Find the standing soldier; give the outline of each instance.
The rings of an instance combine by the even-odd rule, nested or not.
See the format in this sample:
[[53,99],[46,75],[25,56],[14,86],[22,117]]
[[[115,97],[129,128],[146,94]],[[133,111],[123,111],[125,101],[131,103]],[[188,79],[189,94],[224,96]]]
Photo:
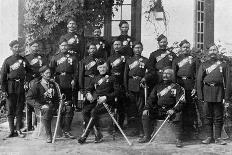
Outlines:
[[[29,87],[30,87],[39,81],[40,75],[39,70],[42,66],[47,65],[48,65],[48,61],[45,55],[41,54],[39,51],[39,42],[35,40],[29,44],[30,46],[31,53],[25,57],[29,63],[32,69],[32,73],[29,78],[30,83]],[[33,107],[32,107],[28,105],[28,118],[27,123],[28,131],[31,131],[33,129],[32,122],[32,112],[34,111]]]
[[175,57],[175,54],[167,49],[168,42],[167,41],[167,37],[162,34],[157,38],[157,40],[159,45],[159,49],[151,53],[149,58],[148,65],[148,72],[146,75],[145,79],[149,86],[150,90],[154,87],[156,81],[156,83],[159,83],[161,80],[162,82],[162,72],[163,68],[168,67],[172,67],[172,62]]
[[[142,119],[144,131],[145,136],[141,139],[140,138],[139,143],[144,143],[148,142],[151,138],[152,130],[156,120],[164,120],[168,115],[172,115],[171,116],[169,120],[174,126],[174,131],[176,135],[176,146],[178,147],[182,147],[181,136],[182,127],[181,126],[181,114],[182,110],[185,100],[185,95],[184,88],[183,88],[179,85],[173,82],[173,78],[174,74],[173,70],[169,68],[164,68],[163,73],[162,71],[163,77],[163,81],[155,86],[152,91],[150,95],[144,108]],[[178,103],[177,107],[175,105]]]
[[87,44],[90,43],[92,43],[96,45],[97,50],[95,54],[96,56],[96,58],[102,58],[106,60],[107,60],[107,59],[110,55],[110,46],[106,40],[101,36],[101,28],[99,27],[95,27],[94,32],[93,30],[93,35],[94,36],[87,38]]
[[60,40],[65,39],[67,40],[68,44],[68,52],[76,57],[77,60],[81,60],[84,56],[84,50],[85,46],[84,45],[84,41],[83,36],[79,35],[77,32],[77,27],[76,20],[74,18],[70,18],[67,23],[68,32],[65,35],[61,36]]
[[197,80],[197,92],[199,100],[205,101],[204,102],[204,107],[203,105],[205,119],[204,124],[205,122],[205,128],[207,136],[207,138],[201,142],[204,144],[208,144],[214,142],[214,139],[216,144],[225,145],[226,143],[222,138],[221,140],[221,135],[223,124],[223,109],[224,111],[223,101],[226,100],[226,103],[229,96],[225,96],[227,89],[226,90],[226,85],[227,77],[226,79],[227,66],[224,62],[220,61],[217,57],[218,51],[217,47],[215,45],[209,48],[209,59],[203,63],[201,65],[199,69]]
[[[193,133],[195,130],[194,125],[194,121],[197,121],[196,106],[193,101],[194,96],[196,92],[195,86],[195,82],[196,76],[199,66],[199,60],[190,54],[190,44],[187,40],[183,40],[179,45],[181,49],[180,55],[174,59],[173,63],[174,77],[174,81],[182,86],[185,90],[186,103],[184,107],[183,108],[183,128],[186,133],[187,131],[186,135],[189,136],[189,133]],[[190,135],[195,139],[194,135]]]
[[66,138],[74,138],[70,131],[71,129],[71,125],[74,113],[74,98],[73,100],[75,94],[73,93],[77,91],[78,67],[78,62],[75,56],[71,55],[68,51],[68,45],[67,40],[63,39],[61,39],[59,43],[60,53],[59,53],[53,57],[50,63],[51,70],[54,75],[55,79],[60,86],[61,90],[61,93],[65,93],[66,99],[65,105],[62,110],[61,119],[61,127],[63,131],[63,136]]
[[125,114],[124,113],[124,103],[126,103],[125,96],[126,98],[124,83],[124,72],[126,60],[126,58],[125,56],[120,54],[122,46],[122,44],[120,40],[116,39],[113,43],[113,48],[114,50],[113,55],[112,55],[108,58],[107,63],[108,63],[111,75],[115,77],[115,79],[117,79],[119,84],[121,88],[121,92],[123,92],[117,99],[117,107],[119,118],[119,120],[118,121],[120,126],[123,127]]
[[58,91],[58,89],[56,85],[51,79],[51,73],[50,69],[46,66],[44,66],[39,69],[40,74],[41,72],[42,79],[36,82],[28,92],[26,96],[26,101],[27,99],[28,104],[35,108],[35,113],[38,115],[41,111],[41,117],[43,125],[44,125],[47,138],[46,141],[48,143],[52,143],[51,121],[55,112],[58,108],[59,104],[59,100],[61,96],[59,96]]
[[4,61],[1,72],[1,85],[3,94],[7,97],[7,107],[8,115],[7,113],[9,123],[10,133],[8,136],[9,138],[15,136],[14,129],[14,119],[16,116],[16,130],[19,137],[23,138],[24,136],[20,130],[22,123],[23,111],[25,98],[25,94],[24,85],[26,78],[27,74],[29,74],[31,70],[30,70],[28,61],[26,59],[19,55],[20,51],[19,50],[19,43],[16,39],[9,44],[9,45],[13,54]]
[[122,44],[121,54],[125,56],[132,57],[133,55],[133,51],[132,46],[134,39],[130,36],[128,34],[129,29],[129,25],[127,21],[123,20],[122,21],[121,20],[119,24],[120,32],[121,32],[120,36],[117,37],[117,40],[119,40],[123,43]]
[[[108,71],[108,67],[107,63],[103,59],[99,59],[97,63],[97,68],[100,74],[93,78],[88,88],[87,89],[86,95],[85,95],[87,100],[86,104],[84,106],[82,113],[83,113],[83,117],[85,122],[88,122],[88,129],[84,129],[86,130],[82,136],[77,141],[81,144],[85,143],[86,140],[91,130],[90,130],[96,123],[98,124],[99,115],[107,112],[105,108],[102,103],[105,103],[109,105],[109,106],[113,106],[115,101],[115,97],[117,97],[119,93],[119,85],[117,81],[113,76],[109,76],[107,72]],[[100,128],[96,128],[95,135],[95,143],[97,143],[101,142],[103,137],[99,129]]]
[[125,88],[130,100],[130,104],[128,109],[127,110],[128,122],[129,120],[132,124],[133,131],[129,134],[132,136],[139,135],[139,132],[141,136],[143,135],[143,131],[141,119],[144,106],[145,97],[144,94],[144,89],[145,85],[140,81],[144,78],[146,70],[146,66],[148,59],[142,56],[141,55],[141,54],[143,50],[143,46],[141,42],[135,42],[134,45],[133,49],[134,53],[134,56],[128,59],[125,66],[124,79],[124,83]]

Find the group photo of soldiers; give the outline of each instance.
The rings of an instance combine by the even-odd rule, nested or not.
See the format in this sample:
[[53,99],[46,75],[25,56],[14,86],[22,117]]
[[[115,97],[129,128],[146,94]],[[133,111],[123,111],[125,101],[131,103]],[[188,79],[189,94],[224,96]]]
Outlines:
[[[171,125],[176,138],[176,147],[183,147],[185,141],[192,140],[201,140],[202,144],[214,143],[225,146],[227,142],[222,137],[222,133],[225,129],[225,109],[230,107],[231,92],[230,69],[230,64],[220,56],[218,48],[215,44],[209,45],[207,50],[192,51],[189,40],[184,39],[180,41],[178,53],[174,51],[172,47],[168,47],[168,39],[164,34],[160,34],[157,40],[159,48],[150,54],[149,58],[143,57],[143,41],[136,40],[128,35],[129,25],[127,21],[122,20],[118,25],[121,33],[110,42],[102,37],[100,27],[95,27],[92,37],[84,37],[77,33],[76,21],[71,17],[67,22],[67,33],[57,38],[57,51],[51,56],[44,55],[40,48],[40,41],[36,40],[29,43],[29,53],[22,55],[20,48],[22,46],[18,40],[14,40],[9,43],[12,55],[5,59],[1,69],[1,89],[6,100],[7,118],[9,125],[9,134],[7,138],[15,137],[26,138],[25,132],[34,131],[40,121],[44,125],[47,143],[53,143],[56,138],[57,127],[61,129],[63,138],[76,139],[79,144],[85,144],[89,135],[93,133],[95,137],[94,143],[105,142],[100,121],[102,115],[108,114],[113,123],[107,124],[109,134],[119,133],[131,146],[130,137],[138,138],[137,143],[152,143],[163,127],[167,123]],[[81,113],[83,119],[80,127],[84,132],[80,135],[73,135],[72,123],[77,121],[74,116],[76,112]],[[53,132],[52,119],[57,116],[57,123]],[[206,57],[198,57],[200,51],[205,53]],[[159,120],[163,120],[161,125],[157,125]],[[205,133],[203,138],[201,132]],[[22,130],[23,126],[27,129]]]

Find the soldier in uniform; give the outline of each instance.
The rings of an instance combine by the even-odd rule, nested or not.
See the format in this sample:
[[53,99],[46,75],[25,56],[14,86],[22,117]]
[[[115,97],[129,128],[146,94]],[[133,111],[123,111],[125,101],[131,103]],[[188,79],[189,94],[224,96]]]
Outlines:
[[1,86],[3,94],[7,97],[7,109],[8,113],[7,114],[9,125],[10,131],[10,135],[9,133],[8,137],[13,137],[15,136],[14,121],[15,116],[16,118],[16,130],[19,137],[24,137],[24,136],[20,130],[22,124],[23,110],[24,106],[25,96],[24,84],[27,79],[27,76],[31,71],[30,67],[28,62],[24,57],[20,56],[19,45],[19,41],[15,40],[9,43],[10,48],[13,53],[13,55],[12,55],[5,59],[5,60],[2,66],[1,75]]
[[84,44],[84,40],[83,36],[79,35],[77,32],[77,27],[76,20],[74,18],[70,18],[67,23],[68,32],[65,35],[61,36],[60,40],[65,39],[67,40],[68,44],[68,52],[76,57],[76,59],[81,60],[84,56],[84,50],[85,46]]
[[50,69],[46,66],[44,66],[39,69],[40,74],[41,72],[42,79],[36,82],[28,92],[26,96],[26,99],[27,103],[34,107],[37,115],[41,112],[41,117],[43,125],[44,125],[47,138],[46,141],[47,143],[51,143],[52,141],[51,122],[51,121],[56,110],[58,109],[59,105],[59,101],[60,97],[58,93],[58,89],[55,83],[53,81],[55,80],[51,80],[51,73]]
[[148,65],[148,72],[145,77],[145,79],[151,91],[155,84],[155,82],[160,83],[158,82],[162,81],[162,69],[168,66],[172,67],[172,62],[175,57],[175,54],[167,49],[168,42],[167,41],[167,37],[162,34],[157,38],[157,40],[159,45],[159,49],[151,53],[149,58]]
[[[83,111],[82,110],[84,120],[86,124],[90,121],[90,117],[92,117],[92,120],[89,125],[89,129],[86,129],[85,134],[81,136],[78,140],[79,143],[82,144],[85,142],[90,132],[90,130],[97,122],[98,124],[98,116],[107,112],[105,108],[102,104],[102,103],[106,103],[110,106],[113,106],[115,99],[119,94],[119,85],[117,81],[114,77],[115,76],[109,76],[107,72],[108,71],[108,67],[107,63],[103,59],[99,59],[97,63],[97,68],[100,74],[92,79],[91,83],[87,89],[86,98],[89,101],[84,104]],[[97,143],[101,142],[103,137],[98,127],[95,130],[95,143]]]
[[185,89],[186,104],[183,108],[183,131],[185,131],[187,136],[189,137],[189,133],[192,133],[191,138],[195,138],[193,134],[196,130],[194,127],[194,121],[197,122],[196,106],[193,101],[194,96],[196,92],[195,86],[196,80],[196,75],[199,67],[199,63],[200,63],[198,59],[190,54],[190,44],[187,40],[183,40],[179,45],[181,49],[180,55],[173,60],[174,80],[177,83]]
[[[25,57],[31,66],[32,70],[32,72],[29,78],[30,83],[29,86],[30,87],[39,81],[40,75],[39,70],[42,66],[47,65],[48,65],[48,60],[45,55],[41,54],[39,51],[39,42],[35,40],[28,45],[30,45],[31,53],[25,56]],[[32,121],[32,112],[34,111],[33,107],[32,107],[28,105],[28,118],[27,123],[28,131],[29,131],[33,130]]]
[[144,106],[144,87],[145,85],[140,81],[144,78],[146,70],[146,66],[148,59],[142,56],[141,55],[141,54],[143,50],[143,46],[141,42],[135,42],[133,47],[134,55],[133,57],[129,58],[126,62],[124,76],[124,85],[130,101],[130,104],[126,112],[128,117],[128,121],[132,123],[132,125],[131,123],[133,129],[130,135],[133,136],[141,134],[141,136],[143,135],[143,131],[141,119]]
[[128,34],[129,29],[129,25],[127,21],[122,20],[121,22],[120,20],[119,26],[121,34],[121,35],[116,38],[116,39],[121,41],[122,43],[122,45],[121,54],[128,57],[132,57],[133,55],[133,51],[132,46],[134,39],[130,36]]
[[[144,143],[148,142],[151,138],[152,130],[156,120],[160,119],[163,120],[169,115],[171,115],[169,121],[173,124],[173,128],[176,135],[176,146],[178,147],[182,147],[181,136],[182,127],[181,126],[181,114],[182,110],[185,100],[185,96],[184,88],[177,84],[172,81],[173,80],[174,72],[172,69],[168,68],[164,68],[163,72],[162,73],[163,77],[163,81],[155,86],[152,91],[145,105],[142,118],[144,133],[145,134],[143,138],[139,140],[139,143]],[[178,104],[176,103],[179,102]]]
[[61,90],[61,93],[64,93],[66,97],[65,105],[62,110],[61,121],[61,127],[63,131],[63,136],[67,138],[74,138],[70,131],[71,129],[71,125],[74,113],[74,100],[76,93],[77,89],[78,73],[78,62],[75,56],[71,55],[68,51],[68,45],[67,40],[63,39],[61,39],[59,43],[60,53],[59,53],[52,58],[50,64],[51,70],[54,75],[55,79],[60,86]]
[[119,117],[119,119],[118,121],[120,126],[123,127],[125,114],[124,109],[125,103],[127,102],[125,96],[126,98],[124,83],[124,75],[125,65],[127,57],[121,54],[122,44],[120,40],[116,39],[113,43],[113,48],[114,50],[113,55],[110,56],[107,61],[111,75],[115,77],[115,79],[117,79],[119,84],[121,88],[121,92],[122,94],[117,99],[117,109]]
[[226,88],[227,76],[227,71],[228,67],[227,67],[226,63],[217,58],[218,49],[215,45],[209,48],[209,50],[208,55],[209,53],[209,59],[201,64],[199,68],[197,79],[197,90],[198,98],[204,102],[203,108],[204,114],[204,123],[207,136],[207,138],[201,142],[204,144],[208,144],[214,142],[221,145],[225,145],[227,143],[222,139],[221,138],[221,133],[223,125],[223,112],[224,108],[223,101],[227,101],[229,97],[225,95],[227,90]]
[[97,50],[95,54],[97,59],[102,58],[104,58],[106,61],[109,56],[110,56],[110,52],[111,48],[109,44],[101,35],[101,28],[99,27],[95,27],[94,31],[93,32],[93,36],[88,38],[87,39],[87,46],[90,43],[92,43],[96,45]]

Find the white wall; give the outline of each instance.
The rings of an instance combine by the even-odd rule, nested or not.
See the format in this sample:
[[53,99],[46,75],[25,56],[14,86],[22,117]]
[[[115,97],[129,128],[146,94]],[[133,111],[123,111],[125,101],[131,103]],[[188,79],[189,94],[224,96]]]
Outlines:
[[0,0],[0,56],[0,67],[1,67],[4,60],[4,59],[10,55],[11,55],[11,50],[10,52],[9,45],[10,41],[17,39],[18,35],[18,1],[16,0]]
[[[225,46],[228,50],[232,51],[232,0],[215,0],[215,15],[214,19],[215,25],[214,39],[216,43],[220,40],[222,42],[223,46]],[[232,55],[232,53],[229,54]]]
[[[167,29],[164,34],[168,37],[169,46],[173,44],[173,42],[177,41],[179,42],[184,39],[185,39],[189,40],[193,45],[194,35],[194,0],[163,0],[163,3],[164,9],[167,15],[168,24]],[[152,24],[146,21],[144,13],[146,11],[149,4],[149,0],[143,0],[142,3],[142,20],[141,41],[143,42],[144,46],[144,51],[143,55],[147,57],[149,57],[150,53],[155,50],[157,49],[157,43],[156,39],[158,35],[164,32],[164,25],[160,22],[156,23],[157,28],[157,32],[155,29],[155,26]]]

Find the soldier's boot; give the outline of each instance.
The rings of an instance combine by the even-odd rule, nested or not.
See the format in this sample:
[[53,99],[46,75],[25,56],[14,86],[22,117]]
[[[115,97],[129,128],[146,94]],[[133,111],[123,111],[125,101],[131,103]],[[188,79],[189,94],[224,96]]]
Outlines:
[[144,132],[144,136],[140,139],[139,140],[138,142],[141,143],[145,143],[149,142],[149,141],[151,138],[151,123],[149,117],[150,116],[143,116],[142,119],[143,128]]
[[181,140],[180,139],[176,139],[176,147],[180,147],[179,148],[183,147],[183,144]]
[[63,137],[71,139],[74,139],[75,137],[75,135],[74,137],[70,131],[71,129],[72,117],[65,117],[63,118],[64,120],[64,128]]
[[32,110],[28,107],[27,111],[28,115],[27,120],[27,129],[28,131],[32,131],[33,130],[32,127]]
[[223,125],[221,122],[221,124],[219,123],[215,123],[215,144],[224,145],[228,144],[221,138],[221,134]]
[[209,144],[213,142],[214,142],[213,133],[213,124],[207,124],[205,125],[205,129],[207,136],[207,138],[201,142],[204,144]]
[[98,143],[99,143],[103,141],[103,136],[101,132],[99,127],[97,126],[92,127],[94,128],[95,141],[93,142]]
[[9,125],[10,133],[7,137],[8,138],[15,137],[16,135],[14,131],[14,118],[10,117],[8,117],[8,121]]
[[25,134],[22,133],[20,129],[22,124],[22,116],[21,118],[20,116],[16,118],[16,129],[18,136],[18,137],[23,138],[25,137]]
[[130,126],[131,128],[127,135],[129,136],[133,136],[131,137],[135,136],[139,136],[139,129],[138,124],[138,120],[134,118],[135,119],[130,120]]
[[82,144],[85,143],[87,138],[91,131],[91,129],[92,129],[95,122],[92,118],[92,120],[90,119],[91,122],[87,122],[89,123],[89,127],[87,130],[86,128],[82,136],[78,139],[78,143]]
[[46,136],[46,141],[47,143],[51,143],[52,142],[52,138],[51,125],[51,120],[43,119],[43,123],[45,128]]

